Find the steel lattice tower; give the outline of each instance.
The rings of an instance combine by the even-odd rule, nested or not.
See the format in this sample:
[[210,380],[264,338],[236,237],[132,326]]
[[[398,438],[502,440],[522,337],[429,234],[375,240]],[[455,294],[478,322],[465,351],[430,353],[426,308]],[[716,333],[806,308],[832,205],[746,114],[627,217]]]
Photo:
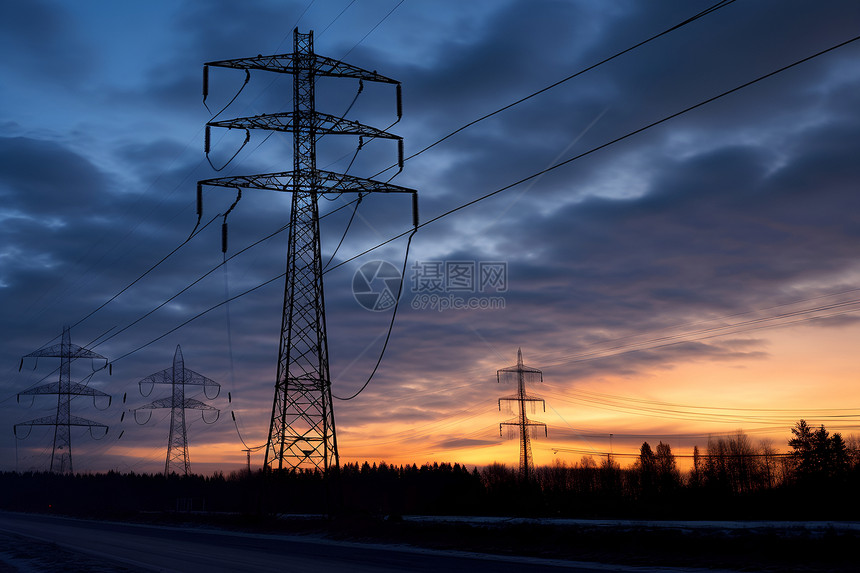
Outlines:
[[268,469],[314,468],[326,471],[339,465],[329,369],[322,268],[318,201],[321,194],[353,192],[409,193],[416,197],[414,190],[385,183],[316,169],[316,143],[319,137],[329,134],[355,135],[365,139],[384,138],[398,141],[399,165],[403,164],[402,138],[385,131],[315,110],[315,85],[317,78],[325,76],[396,84],[398,120],[401,114],[399,81],[313,53],[313,31],[303,35],[297,28],[294,32],[294,50],[291,54],[255,57],[206,63],[204,69],[204,97],[208,89],[208,67],[213,66],[247,70],[262,70],[293,75],[293,111],[207,123],[207,131],[212,127],[273,130],[293,133],[293,171],[259,175],[226,177],[199,181],[198,186],[198,207],[203,185],[271,190],[292,193],[286,279],[274,398],[264,465]]
[[87,349],[71,343],[70,328],[65,325],[60,344],[46,347],[24,356],[21,361],[25,358],[35,358],[46,357],[61,358],[59,382],[42,385],[20,393],[18,395],[58,395],[57,412],[55,416],[48,416],[21,423],[15,424],[14,429],[16,436],[18,427],[27,426],[55,426],[54,437],[50,468],[50,472],[73,473],[71,446],[71,426],[88,427],[92,433],[92,427],[104,428],[107,432],[108,426],[70,414],[70,404],[73,396],[85,395],[94,397],[101,396],[111,398],[108,394],[79,383],[71,384],[71,362],[76,359],[83,358],[94,360],[104,360],[107,365],[107,358]]
[[[171,397],[157,400],[133,410],[135,412],[146,409],[171,408],[170,427],[164,476],[169,476],[171,471],[185,475],[189,475],[190,465],[185,418],[185,410],[190,409],[214,411],[219,410],[198,400],[185,397],[185,386],[202,386],[205,394],[206,388],[217,388],[220,393],[220,384],[185,367],[181,348],[177,344],[172,367],[153,374],[138,382],[142,392],[143,384],[170,384],[172,388]],[[177,465],[180,471],[176,472]]]
[[533,465],[531,449],[531,433],[542,427],[547,436],[547,427],[545,423],[529,419],[526,410],[528,404],[542,403],[545,412],[545,401],[538,397],[530,395],[526,392],[526,385],[543,381],[541,370],[523,365],[522,351],[518,348],[517,365],[497,370],[497,383],[517,381],[517,393],[513,395],[499,398],[499,410],[503,401],[517,402],[517,417],[511,420],[500,423],[500,436],[503,426],[519,427],[520,449],[520,463],[519,468],[522,478],[527,481],[531,479],[533,472]]

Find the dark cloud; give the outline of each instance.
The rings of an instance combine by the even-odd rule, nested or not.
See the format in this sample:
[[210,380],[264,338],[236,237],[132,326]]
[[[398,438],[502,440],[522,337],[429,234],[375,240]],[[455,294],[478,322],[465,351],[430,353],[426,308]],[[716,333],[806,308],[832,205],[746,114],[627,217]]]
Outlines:
[[84,35],[70,25],[71,14],[66,5],[37,0],[13,6],[6,5],[3,10],[3,16],[0,20],[0,49],[7,54],[14,54],[15,65],[5,67],[13,70],[23,80],[45,84],[54,84],[54,88],[63,84],[67,89],[71,85],[77,86],[91,76],[97,56],[96,50],[84,40]]
[[22,137],[0,138],[0,153],[4,158],[5,167],[0,174],[0,184],[7,207],[40,213],[44,217],[68,215],[72,216],[91,211],[93,205],[98,203],[107,190],[107,178],[92,163],[82,156],[55,142]]

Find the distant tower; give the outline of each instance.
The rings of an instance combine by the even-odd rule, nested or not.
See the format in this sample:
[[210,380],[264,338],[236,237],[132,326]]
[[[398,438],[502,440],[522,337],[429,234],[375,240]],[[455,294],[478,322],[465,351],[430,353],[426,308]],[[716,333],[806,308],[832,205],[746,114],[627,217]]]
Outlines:
[[525,481],[530,480],[533,472],[533,465],[530,440],[532,432],[536,432],[537,428],[543,427],[545,435],[547,435],[547,427],[545,423],[528,419],[526,411],[526,404],[530,403],[533,411],[535,402],[541,402],[545,412],[545,401],[538,397],[526,394],[526,383],[531,384],[543,381],[541,371],[524,365],[523,362],[521,349],[518,349],[517,365],[497,370],[497,381],[501,383],[517,382],[517,394],[499,398],[499,410],[503,401],[517,402],[517,417],[505,422],[500,423],[500,436],[503,426],[514,427],[519,427],[520,441],[520,474]]
[[69,326],[65,326],[60,344],[46,347],[24,356],[22,362],[24,358],[57,357],[61,359],[59,382],[42,385],[20,393],[17,395],[58,395],[57,412],[55,416],[48,416],[13,425],[16,436],[18,427],[42,425],[55,427],[54,440],[50,468],[50,472],[73,473],[71,446],[71,426],[89,427],[91,433],[93,427],[104,428],[107,433],[108,426],[69,414],[72,396],[86,395],[95,397],[100,396],[108,397],[110,406],[110,395],[83,384],[70,382],[71,362],[76,359],[83,358],[94,360],[104,360],[107,365],[107,358],[89,350],[71,343]]
[[[135,412],[146,409],[171,408],[171,420],[164,476],[169,476],[172,471],[187,476],[190,468],[185,418],[185,410],[190,409],[214,411],[218,412],[219,410],[200,401],[185,397],[185,385],[202,386],[205,394],[207,388],[216,388],[220,394],[220,384],[185,367],[181,347],[177,345],[174,357],[173,366],[142,379],[139,383],[142,392],[143,384],[169,384],[173,387],[171,397],[157,400],[133,410]],[[217,398],[217,394],[210,399]]]

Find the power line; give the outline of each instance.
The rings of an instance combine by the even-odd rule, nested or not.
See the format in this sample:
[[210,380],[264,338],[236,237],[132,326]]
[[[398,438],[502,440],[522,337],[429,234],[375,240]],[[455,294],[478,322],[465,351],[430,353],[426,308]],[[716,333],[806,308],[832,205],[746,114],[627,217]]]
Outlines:
[[[644,126],[553,165],[446,211],[418,225],[414,228],[401,232],[330,267],[322,273],[325,274],[386,245],[398,239],[411,234],[416,230],[425,227],[459,211],[549,172],[571,163],[687,113],[804,63],[850,44],[860,39],[859,35],[854,37],[751,80]],[[123,358],[139,350],[227,302],[224,301],[186,321],[166,334],[120,357]],[[231,301],[241,297],[284,276],[283,272],[282,274],[229,299]],[[827,316],[838,316],[838,312]],[[808,319],[794,322],[802,322]]]
[[[597,67],[652,41],[684,26],[734,2],[735,0],[721,0],[721,1],[691,17],[649,38],[592,65],[566,77],[546,87],[536,91],[510,104],[472,121],[452,132],[428,146],[407,157],[404,161],[411,159],[419,155],[456,134],[486,119],[513,107],[523,102],[562,84]],[[122,290],[98,308],[73,325],[76,326],[94,314],[99,310],[108,304],[149,273],[173,254],[193,237],[197,233],[193,233],[187,240]],[[404,0],[399,1],[370,31],[342,57],[345,57],[356,47],[361,43],[402,4]],[[534,178],[579,157],[568,160],[520,181],[481,198],[475,201],[476,202],[513,186],[518,185],[530,179]],[[246,76],[242,85],[233,97],[214,117],[218,116],[231,105],[248,84],[250,77],[246,69]],[[375,247],[356,256],[342,262],[327,270],[332,270],[370,251],[380,247],[395,239],[410,233],[407,231]],[[456,209],[430,220],[419,226],[419,228],[424,226],[450,213],[470,205],[473,203],[468,203]],[[353,3],[351,1],[341,12],[326,28],[326,29],[338,19]],[[227,163],[228,164],[235,158],[247,142],[247,138],[246,141]],[[299,19],[301,19],[314,2],[312,2],[306,6]],[[350,105],[349,110],[355,102],[358,93]],[[258,149],[265,140],[254,149]],[[266,138],[271,137],[271,132]],[[684,113],[690,109],[680,112]],[[644,130],[652,126],[647,126]],[[390,167],[382,172],[392,168]],[[615,142],[610,142],[608,145]]]
[[159,266],[184,246],[196,236],[205,229],[216,219],[221,215],[219,214],[215,216],[201,228],[193,232],[181,243],[135,279],[115,294],[105,302],[85,316],[72,325],[72,329],[77,326],[92,316],[111,302],[117,298]]
[[[584,69],[495,111],[485,115],[463,126],[412,155],[406,159],[410,159],[424,152],[460,132],[477,123],[504,111],[597,67],[685,25],[734,2],[736,0],[722,0],[709,8],[666,30]],[[92,312],[77,322],[74,326],[78,325],[115,299],[172,255],[192,237],[187,240],[122,290]],[[400,6],[405,0],[401,0],[342,57],[345,57],[360,44]],[[246,77],[241,87],[233,97],[214,117],[216,117],[232,104],[248,83],[249,77],[246,70]],[[324,32],[355,2],[352,0],[323,31]],[[299,17],[301,19],[314,2],[312,1],[305,8]],[[238,154],[238,150],[228,162],[228,165]]]
[[357,0],[351,0],[340,12],[316,37],[319,38],[340,18]]
[[798,413],[803,413],[807,414],[851,410],[860,410],[860,408],[847,407],[841,408],[817,408],[791,409],[765,408],[726,407],[712,406],[699,406],[660,401],[631,397],[621,396],[583,390],[576,390],[575,392],[600,398],[663,406],[679,407],[684,408],[713,410],[736,411],[773,412]]
[[[196,279],[162,302],[154,308],[111,335],[92,346],[97,347],[118,335],[154,313],[226,264],[227,262],[288,229],[289,225],[287,224],[247,246],[226,258]],[[231,297],[199,314],[184,323],[180,327],[206,314],[212,310],[237,298],[243,296],[272,281],[285,276],[285,272],[282,274],[237,296]],[[178,327],[136,349],[119,357],[124,358],[142,349],[178,329]],[[321,216],[320,220],[331,215],[357,201],[357,198]],[[116,362],[120,359],[116,359],[111,362]]]
[[[757,309],[724,315],[692,322],[676,324],[650,331],[641,332],[615,338],[588,346],[595,347],[610,343],[633,339],[647,334],[650,332],[656,333],[679,328],[690,327],[749,315],[765,311],[793,306],[801,303],[824,299],[857,292],[860,292],[860,287],[856,287],[849,289],[808,298],[798,299],[785,303]],[[544,355],[544,360],[550,360],[558,354],[551,354],[549,355]],[[662,339],[655,337],[652,341]],[[571,356],[566,353],[561,356]],[[818,310],[824,307],[817,307]],[[728,324],[724,327],[728,328]]]
[[839,310],[839,312],[826,315],[807,316],[787,323],[791,324],[853,313],[860,309],[860,298],[821,306],[797,310],[766,317],[758,318],[726,325],[712,327],[695,331],[648,339],[642,341],[612,346],[574,354],[567,354],[543,366],[552,366],[574,362],[578,362],[635,352],[660,348],[732,334],[776,326],[781,326],[788,319],[811,314],[827,310]]
[[371,381],[378,369],[384,356],[386,350],[392,333],[401,297],[404,280],[410,247],[412,239],[417,231],[417,227],[409,236],[406,247],[397,295],[394,304],[386,336],[378,358],[369,376],[362,386],[355,392],[347,397],[341,397],[331,394],[335,398],[344,401],[352,400],[362,393]]
[[[568,76],[496,110],[486,114],[460,127],[413,154],[404,159],[408,160],[414,158],[468,128],[543,93],[592,70],[648,43],[697,20],[732,3],[737,0],[721,0],[710,7],[687,19],[665,30],[598,62],[576,72]],[[397,166],[392,165],[376,175],[378,175]]]
[[169,335],[197,319],[227,303],[242,297],[263,287],[283,277],[287,274],[282,272],[281,274],[238,294],[212,306],[192,317],[175,327],[135,349],[124,354],[112,361],[114,363],[131,355],[156,342]]
[[[546,168],[449,210],[420,224],[420,229],[454,213],[542,175],[590,155],[594,153],[701,107],[806,62],[852,43],[860,39],[860,35],[806,57],[752,80],[667,116],[605,143]],[[327,272],[335,269],[410,233],[410,229],[386,240],[347,259],[330,268]]]
[[342,56],[341,55],[341,60],[345,58],[357,47],[398,8],[406,0],[399,0],[399,2],[381,19],[349,50]]

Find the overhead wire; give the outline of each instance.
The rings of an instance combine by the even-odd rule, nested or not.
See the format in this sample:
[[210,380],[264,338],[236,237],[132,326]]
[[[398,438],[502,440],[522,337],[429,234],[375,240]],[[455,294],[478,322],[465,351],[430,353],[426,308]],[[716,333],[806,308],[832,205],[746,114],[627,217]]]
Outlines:
[[331,264],[337,254],[345,239],[356,215],[360,204],[363,198],[362,193],[358,193],[357,200],[355,201],[355,205],[345,228],[338,243],[329,258],[329,259],[323,267],[323,272]]
[[[632,338],[631,336],[591,345],[595,350],[587,350],[577,353],[563,355],[550,361],[542,362],[544,367],[609,357],[634,352],[649,350],[704,340],[720,336],[741,333],[768,327],[771,322],[779,326],[852,313],[860,310],[860,298],[809,308],[805,308],[769,316],[687,332],[658,337],[601,348],[601,344]],[[836,314],[817,315],[816,313],[837,309]],[[785,322],[799,316],[804,318]]]
[[372,380],[378,369],[382,361],[392,333],[401,297],[410,247],[413,238],[418,229],[417,226],[409,236],[407,242],[398,289],[386,336],[384,341],[378,358],[370,374],[367,379],[361,387],[348,397],[343,397],[332,395],[335,399],[343,401],[348,401],[353,399],[362,393]]
[[[550,168],[480,197],[474,200],[459,206],[423,223],[418,227],[423,227],[444,217],[503,191],[546,172],[559,167],[625,139],[671,119],[685,113],[758,82],[797,65],[855,41],[860,37],[856,37],[852,39],[817,53],[751,81],[685,109],[623,136],[571,158]],[[407,231],[386,241],[343,262],[327,270],[333,270],[346,263],[405,235],[410,232]],[[271,282],[270,280],[239,295],[230,298],[229,300],[234,300]],[[722,2],[714,7],[721,7],[731,2]],[[411,230],[410,240],[417,229]],[[281,275],[272,280],[275,280],[284,275]],[[414,154],[408,158],[413,157],[418,154]],[[429,147],[419,152],[426,151]]]
[[[563,78],[543,88],[529,94],[509,104],[495,110],[469,122],[407,157],[405,160],[409,160],[420,155],[457,134],[474,125],[492,117],[571,80],[638,48],[687,25],[707,15],[731,4],[737,0],[721,0],[704,10],[665,30],[608,57]],[[397,166],[392,165],[381,172],[377,173],[374,177]]]
[[800,414],[815,414],[828,412],[852,410],[856,411],[860,411],[860,407],[826,408],[805,408],[801,409],[773,408],[759,408],[737,407],[715,406],[703,406],[684,404],[654,400],[650,400],[638,397],[622,396],[578,389],[574,392],[599,398],[662,406],[666,406],[682,408],[712,410],[730,411],[773,412]]
[[91,312],[73,324],[70,328],[76,327],[91,317],[103,308],[109,304],[141,280],[158,267],[178,251],[213,222],[220,215],[216,215],[199,230],[195,229],[185,240],[131,282]]
[[[477,123],[504,111],[540,94],[566,82],[595,68],[677,29],[684,26],[734,2],[736,0],[721,0],[721,1],[685,20],[655,35],[592,65],[566,77],[546,87],[481,117],[461,127],[406,158],[406,161],[417,156],[460,132]],[[357,43],[353,47],[344,57],[365,39],[386,19],[404,2],[402,0],[396,5]],[[233,103],[248,83],[250,75],[246,69],[246,78],[242,85],[233,97],[212,119],[223,113],[223,111]],[[298,18],[301,19],[314,2],[312,1],[307,5],[302,13]],[[255,149],[257,149],[275,132],[271,132]],[[409,232],[405,232],[390,240],[403,236]],[[392,166],[383,171],[384,172],[395,166]],[[432,221],[426,221],[425,225],[430,223]],[[345,264],[348,260],[340,264]],[[377,248],[383,245],[378,245]]]
[[[413,230],[410,236],[410,241],[415,232],[420,228],[440,219],[465,207],[476,203],[521,183],[576,160],[634,135],[661,124],[669,120],[733,93],[795,66],[855,41],[860,38],[859,36],[852,39],[802,59],[729,90],[670,115],[602,145],[563,161],[528,177],[520,180],[514,184],[508,185],[465,204],[450,210],[421,224]],[[369,384],[369,379],[359,390],[355,395],[345,398],[335,397],[342,400],[347,399],[351,399],[358,395]],[[365,254],[405,234],[400,235],[382,243],[376,247],[362,252],[361,254]],[[327,270],[333,270],[346,263],[357,258],[357,256],[342,262]],[[380,361],[378,361],[374,368],[371,378],[378,368]],[[388,341],[387,336],[386,343],[383,347],[383,354]],[[671,344],[676,344],[680,342],[674,342]],[[393,319],[391,325],[393,328]]]
[[[546,173],[560,168],[664,123],[783,72],[816,58],[860,40],[860,35],[858,35],[789,64],[706,99],[627,133],[516,181],[494,190],[433,217],[417,225],[412,229],[401,232],[328,268],[324,273],[328,273],[350,262],[384,246],[404,236],[413,235],[416,230],[423,228],[457,212]],[[285,272],[229,299],[233,301],[284,276]],[[225,301],[185,321],[181,326],[187,324],[226,302]],[[175,327],[168,332],[173,332],[180,327]],[[139,348],[123,356],[136,352]],[[154,340],[145,345],[151,344]],[[158,338],[163,338],[166,334]]]
[[343,60],[374,31],[398,8],[402,5],[405,0],[399,0],[399,2],[380,20],[354,45],[339,59]]
[[[286,272],[281,274],[238,295],[233,296],[210,308],[196,315],[175,328],[142,346],[126,353],[119,358],[111,360],[111,363],[115,363],[124,358],[139,351],[202,316],[224,304],[242,297],[286,275]],[[185,292],[224,265],[224,260],[216,265],[192,282],[185,286],[176,293],[143,315],[139,317],[118,331],[98,343],[94,347],[104,343],[146,318]],[[226,258],[227,262],[258,245],[289,229],[289,223],[252,243]],[[351,205],[354,201],[351,201],[319,217],[322,219],[332,214]]]
[[[421,223],[418,228],[423,228],[441,219],[549,172],[560,168],[641,133],[708,104],[804,63],[850,44],[860,39],[859,35],[808,56],[718,94],[625,134],[546,168],[446,211]],[[408,234],[412,231],[406,230],[337,264],[328,270],[331,271]]]
[[[766,424],[772,427],[781,427],[790,426],[797,421],[795,417],[788,417],[723,414],[704,412],[687,411],[674,408],[638,406],[631,406],[623,403],[591,398],[578,394],[574,391],[567,391],[563,394],[545,390],[541,394],[551,397],[557,401],[583,405],[599,409],[607,410],[632,415],[665,419],[673,419],[700,422],[732,424]],[[845,416],[816,416],[815,420],[839,420]],[[849,417],[859,417],[855,413]]]
[[321,37],[343,14],[357,1],[355,0],[351,0],[335,17],[316,37]]
[[[648,334],[662,332],[682,328],[693,327],[698,325],[712,323],[716,321],[722,321],[772,310],[794,306],[799,304],[852,293],[860,292],[860,286],[826,294],[794,300],[788,302],[761,308],[733,313],[685,323],[680,323],[653,330],[635,333],[588,345],[595,348],[610,343],[616,343],[637,338]],[[551,353],[542,355],[542,365],[552,365],[559,357],[559,353]],[[816,307],[812,309],[802,309],[798,312],[821,309],[825,307]],[[651,342],[664,339],[663,337],[648,339]],[[723,325],[715,328],[728,328],[732,325]],[[690,331],[685,334],[695,333],[700,331]],[[560,356],[571,356],[568,352]]]

